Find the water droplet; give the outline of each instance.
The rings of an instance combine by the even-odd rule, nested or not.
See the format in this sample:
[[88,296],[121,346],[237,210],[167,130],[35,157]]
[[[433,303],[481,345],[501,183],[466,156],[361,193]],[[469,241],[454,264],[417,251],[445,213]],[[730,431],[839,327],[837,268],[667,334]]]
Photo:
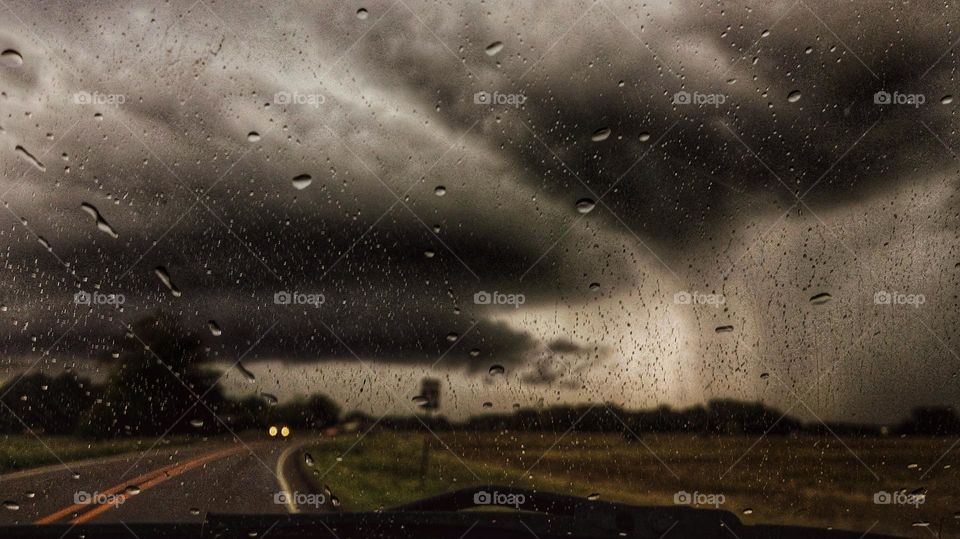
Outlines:
[[236,368],[241,374],[247,382],[252,383],[256,383],[256,376],[241,363],[243,362],[238,361],[235,366]]
[[13,49],[7,49],[0,53],[0,61],[2,61],[3,65],[7,67],[20,67],[23,63],[23,58],[21,54],[17,51]]
[[15,501],[11,500],[7,500],[3,502],[3,504],[5,508],[12,511],[16,511],[20,509],[20,508],[19,504]]
[[264,400],[269,406],[276,406],[279,402],[278,398],[274,395],[266,392],[261,392],[261,396]]
[[587,496],[587,500],[594,501],[599,500],[601,494],[597,493],[592,493]]
[[645,142],[649,141],[651,137],[650,133],[646,132],[642,132],[639,136],[638,138],[640,142]]
[[359,8],[356,12],[356,15],[358,19],[363,20],[367,19],[369,14],[367,9],[363,8]]
[[261,137],[259,133],[255,131],[252,131],[247,134],[247,138],[248,142],[257,142],[261,140]]
[[595,208],[595,201],[589,198],[584,198],[576,201],[576,210],[582,214],[586,214],[590,212]]
[[498,364],[491,366],[488,371],[490,375],[501,375],[505,373],[505,368],[501,365]]
[[477,357],[479,356],[481,352],[480,349],[476,348],[469,350],[469,355],[472,357]]
[[213,336],[222,336],[222,330],[215,321],[211,320],[208,323],[208,328]]
[[294,188],[298,190],[302,190],[309,186],[312,182],[312,177],[308,174],[300,174],[292,179],[292,184]]
[[52,251],[52,248],[48,240],[47,240],[43,237],[38,237],[38,243],[42,246],[48,251]]
[[330,501],[332,506],[335,507],[340,507],[340,502],[339,498],[335,496],[331,496]]
[[429,401],[426,396],[418,395],[412,398],[412,402],[417,406],[418,406],[422,407],[427,405]]
[[809,54],[812,53],[813,49],[813,48],[809,46],[804,49],[805,54]]
[[36,493],[32,491],[27,491],[25,494],[25,496],[29,499],[31,499],[35,497],[36,495]]
[[764,29],[761,34],[761,38],[765,38],[769,36],[770,35],[770,31],[768,29]]
[[199,515],[200,513],[200,509],[196,507],[192,507],[189,509],[189,513],[192,515]]
[[309,452],[305,452],[304,455],[304,461],[307,466],[312,467],[313,467],[315,462],[313,457]]
[[434,193],[436,196],[441,197],[445,195],[446,193],[446,188],[441,185],[436,187],[435,186]]
[[790,92],[787,97],[788,102],[794,103],[795,102],[799,101],[801,98],[801,93],[799,90],[795,90],[791,92]]
[[36,168],[41,171],[46,171],[45,165],[44,165],[35,157],[27,150],[21,145],[15,145],[15,152],[32,165]]
[[94,218],[98,229],[101,231],[106,233],[116,240],[119,235],[113,228],[102,216],[99,212],[97,208],[87,202],[83,202],[81,205],[81,209]]
[[726,325],[722,326],[719,326],[715,328],[715,332],[719,334],[720,333],[730,333],[734,331],[734,327],[731,325]]
[[833,298],[830,293],[824,292],[816,294],[809,299],[810,304],[818,305],[827,303],[831,302]]
[[770,374],[768,372],[764,372],[760,374],[760,378],[763,380],[765,380],[769,378]]
[[751,508],[746,508],[743,510],[743,514],[745,515],[749,515],[753,514],[753,509]]
[[181,292],[172,281],[170,276],[167,270],[162,266],[157,266],[154,270],[155,274],[171,292],[175,297],[181,297]]
[[455,342],[459,337],[459,336],[456,332],[447,333],[446,340],[450,342]]
[[75,480],[79,480],[81,476],[80,475],[78,472],[73,472],[71,477]]
[[494,56],[502,50],[504,45],[501,41],[495,41],[486,47],[485,52],[488,56]]
[[493,403],[488,401],[483,403],[482,404],[482,408],[488,409],[493,407]]
[[600,128],[594,132],[591,136],[591,140],[595,142],[600,142],[606,140],[610,136],[612,132],[610,128]]
[[198,419],[193,419],[189,422],[190,426],[195,428],[199,428],[203,427],[204,423],[203,419],[196,418]]
[[125,488],[125,493],[128,495],[137,495],[141,493],[141,490],[139,486],[135,485],[130,485]]
[[423,254],[427,258],[433,258],[435,255],[435,251],[432,249],[426,249]]
[[947,105],[952,103],[954,99],[952,95],[949,94],[942,97],[940,103],[941,101],[941,104]]
[[595,292],[599,291],[601,287],[599,283],[595,282],[594,282],[589,285],[589,290],[593,292]]

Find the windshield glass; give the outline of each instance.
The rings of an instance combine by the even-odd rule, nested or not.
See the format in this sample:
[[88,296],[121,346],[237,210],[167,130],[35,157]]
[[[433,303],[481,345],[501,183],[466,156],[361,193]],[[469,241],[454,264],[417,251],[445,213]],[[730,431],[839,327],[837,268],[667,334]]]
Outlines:
[[0,525],[162,522],[201,522],[212,513],[273,514],[375,511],[474,486],[474,510],[525,511],[530,492],[550,492],[588,501],[730,512],[746,525],[794,525],[923,537],[959,530],[960,215],[956,84],[958,11],[947,3],[792,1],[629,2],[624,0],[277,2],[63,2],[2,0],[0,9],[0,318]]

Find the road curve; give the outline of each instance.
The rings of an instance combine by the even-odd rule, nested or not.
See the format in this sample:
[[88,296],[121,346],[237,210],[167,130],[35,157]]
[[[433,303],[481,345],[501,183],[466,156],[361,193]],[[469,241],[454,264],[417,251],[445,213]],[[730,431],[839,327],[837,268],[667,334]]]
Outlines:
[[309,489],[298,469],[296,450],[303,445],[318,442],[318,437],[292,437],[281,440],[245,440],[215,439],[177,447],[159,447],[148,451],[83,461],[16,472],[0,476],[0,499],[15,503],[0,509],[0,525],[20,524],[142,522],[201,522],[207,512],[274,514],[305,511],[323,511],[323,507],[297,507],[295,494],[309,493]]

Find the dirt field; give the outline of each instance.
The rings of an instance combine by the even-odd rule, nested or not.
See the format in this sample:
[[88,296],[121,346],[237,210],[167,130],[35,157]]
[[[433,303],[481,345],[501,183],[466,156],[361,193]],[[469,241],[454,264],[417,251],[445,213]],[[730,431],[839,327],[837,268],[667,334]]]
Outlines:
[[[960,445],[941,458],[956,440],[943,438],[851,438],[840,441],[833,437],[702,437],[682,434],[650,435],[631,443],[616,435],[571,433],[558,441],[558,433],[439,433],[439,439],[426,435],[431,445],[428,476],[422,485],[418,475],[424,438],[421,434],[380,432],[358,439],[359,435],[344,436],[303,450],[302,465],[319,488],[327,484],[346,510],[366,510],[388,507],[414,499],[475,484],[492,483],[546,490],[580,496],[599,495],[600,499],[647,505],[671,505],[677,492],[723,495],[721,508],[735,513],[744,523],[796,524],[888,533],[913,537],[954,536],[960,528],[960,478],[957,474]],[[920,505],[874,503],[875,492],[890,492],[927,493]]]

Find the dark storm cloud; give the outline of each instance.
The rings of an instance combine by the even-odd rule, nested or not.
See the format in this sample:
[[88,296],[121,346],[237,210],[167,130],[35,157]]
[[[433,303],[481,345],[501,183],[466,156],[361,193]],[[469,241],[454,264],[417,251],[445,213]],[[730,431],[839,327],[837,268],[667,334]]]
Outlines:
[[[696,248],[717,227],[742,214],[792,206],[796,196],[811,190],[805,202],[816,209],[842,205],[891,186],[916,163],[917,154],[943,155],[942,146],[923,124],[941,135],[950,131],[951,109],[940,106],[940,98],[953,92],[947,78],[954,68],[950,57],[938,62],[952,40],[917,21],[956,19],[945,6],[911,6],[898,10],[838,9],[830,2],[770,3],[751,9],[739,2],[670,9],[668,14],[643,16],[622,2],[602,10],[584,2],[557,5],[556,32],[545,36],[527,32],[529,19],[542,10],[520,4],[490,14],[483,7],[467,8],[470,26],[459,32],[435,19],[433,29],[452,51],[467,43],[462,66],[440,43],[399,45],[394,54],[384,55],[376,38],[362,42],[365,61],[377,64],[378,78],[384,83],[402,80],[418,90],[425,105],[435,102],[451,112],[445,120],[463,128],[493,112],[504,124],[488,128],[486,135],[503,145],[519,165],[540,173],[525,177],[570,208],[579,197],[610,192],[604,200],[632,229],[666,253],[676,247]],[[477,91],[523,94],[525,101],[520,111],[507,106],[476,107],[472,96]],[[873,95],[879,90],[925,96],[923,106],[877,106]],[[720,105],[673,104],[673,94],[680,92],[724,95]],[[413,16],[383,23],[389,28],[405,27],[412,32],[422,24]],[[504,51],[487,58],[481,46],[497,38],[505,41]],[[605,127],[613,133],[603,142],[591,142],[591,134]],[[621,225],[604,210],[597,215],[615,229]],[[787,100],[792,92],[799,92],[799,102]],[[653,26],[637,37],[644,22]],[[426,69],[437,63],[445,69]]]
[[[203,336],[214,357],[260,359],[317,360],[359,357],[386,362],[434,363],[475,371],[495,362],[537,364],[528,381],[550,382],[560,376],[534,331],[504,320],[541,308],[589,306],[596,298],[635,293],[642,284],[704,273],[689,260],[705,251],[732,250],[731,228],[786,211],[799,193],[818,214],[897,188],[897,181],[920,165],[933,170],[955,168],[931,131],[946,139],[952,128],[952,106],[940,104],[955,65],[947,27],[955,16],[940,5],[884,11],[824,2],[633,7],[627,3],[467,4],[456,10],[438,10],[429,2],[369,2],[369,19],[359,20],[352,6],[212,6],[217,15],[188,4],[115,8],[110,29],[98,17],[111,7],[12,4],[37,34],[8,19],[0,44],[24,52],[24,66],[3,70],[4,177],[25,180],[3,197],[17,215],[4,217],[5,264],[0,273],[8,319],[19,323],[3,337],[9,356],[35,354],[79,319],[75,333],[58,348],[106,358],[123,336],[123,325],[162,309],[201,330],[214,319],[224,336]],[[97,289],[127,297],[123,311],[74,306],[72,294]],[[123,95],[120,107],[78,107],[70,99],[78,91]],[[274,305],[273,294],[284,291],[324,295],[320,308]],[[920,107],[874,105],[874,92],[923,93]],[[592,344],[575,339],[547,343],[557,354],[591,358]],[[474,293],[524,294],[523,306],[474,304]],[[724,95],[719,106],[674,104],[671,97],[677,92]],[[476,104],[476,92],[523,95],[523,106]],[[277,92],[323,95],[322,106],[276,103]],[[92,202],[120,235],[110,239],[79,206]],[[48,171],[39,173],[12,151],[19,143],[42,157]],[[163,265],[183,295],[174,298],[152,271]],[[608,193],[588,215],[576,213],[576,201]],[[314,182],[301,192],[290,179],[306,172]],[[483,49],[500,40],[505,47],[492,57]],[[603,127],[611,130],[606,141],[590,140]],[[52,254],[39,245],[35,233],[51,243]]]
[[[359,106],[329,95],[332,113],[315,120],[316,111],[278,105],[272,95],[290,88],[252,70],[245,87],[223,93],[188,89],[189,73],[171,73],[165,40],[151,45],[157,67],[130,67],[116,81],[100,71],[91,84],[69,80],[60,87],[35,76],[11,95],[16,104],[60,128],[56,145],[31,139],[29,147],[53,147],[42,155],[49,167],[43,174],[16,160],[10,168],[25,180],[6,196],[29,224],[9,236],[12,247],[5,294],[11,315],[31,320],[4,338],[9,356],[34,353],[55,342],[57,350],[104,359],[123,346],[125,325],[161,310],[181,319],[189,328],[202,329],[212,319],[224,331],[224,339],[208,337],[212,356],[232,360],[256,345],[247,358],[311,360],[359,357],[392,362],[432,362],[449,355],[446,366],[483,370],[492,361],[511,365],[538,347],[532,336],[490,316],[511,306],[473,305],[473,293],[484,291],[523,296],[527,307],[552,299],[559,288],[568,298],[587,295],[585,254],[546,253],[561,233],[530,224],[523,214],[504,210],[513,203],[490,200],[478,206],[457,189],[456,181],[504,171],[480,168],[467,145],[449,151],[456,164],[436,167],[455,176],[446,182],[451,192],[438,204],[431,185],[417,179],[424,167],[409,163],[404,150],[363,124],[355,125],[342,118]],[[123,96],[117,108],[76,107],[70,100],[76,91]],[[284,292],[324,295],[322,308],[277,306],[272,295]],[[124,295],[124,307],[74,305],[72,297],[79,292]],[[172,40],[199,57],[195,65],[214,61],[209,46],[216,35],[189,36],[197,45],[187,47],[184,34]],[[58,63],[43,64],[38,46],[21,45],[29,60],[18,73],[55,71]],[[80,208],[82,202],[93,203],[119,237],[104,235]],[[55,121],[35,108],[28,96],[50,93],[50,109],[65,113]],[[298,193],[288,179],[306,171],[314,176],[313,187]],[[153,272],[163,265],[181,296],[173,297]],[[394,203],[390,190],[411,192],[410,211]],[[73,60],[81,62],[96,51],[72,49]],[[52,196],[41,186],[53,176],[60,178]],[[252,145],[245,140],[252,129],[260,133],[264,143]],[[541,266],[525,284],[519,280],[535,261]],[[495,221],[476,220],[476,213],[503,214]],[[303,141],[317,147],[322,157],[311,159]],[[231,110],[243,113],[245,122],[223,112]],[[68,339],[56,340],[76,320]],[[566,270],[578,267],[581,277],[571,278]],[[38,243],[37,235],[51,246],[50,253]],[[448,149],[437,145],[435,161]],[[344,150],[354,138],[363,143]],[[463,219],[482,225],[463,227]],[[66,164],[56,160],[62,150]]]

